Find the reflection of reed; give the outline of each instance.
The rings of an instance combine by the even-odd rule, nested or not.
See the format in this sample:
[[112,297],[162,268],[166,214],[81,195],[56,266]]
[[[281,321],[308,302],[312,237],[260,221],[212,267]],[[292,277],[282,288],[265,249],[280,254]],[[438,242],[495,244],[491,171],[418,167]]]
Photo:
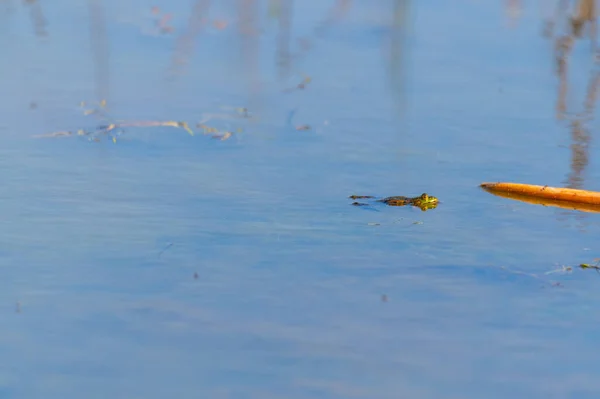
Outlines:
[[[590,160],[588,150],[592,138],[585,123],[592,119],[595,105],[600,77],[598,69],[598,59],[594,58],[595,68],[588,82],[586,96],[584,100],[584,110],[580,113],[568,113],[567,96],[569,91],[568,76],[570,55],[577,39],[582,37],[584,31],[588,27],[593,51],[596,51],[596,0],[579,0],[575,5],[573,15],[568,14],[568,2],[560,1],[557,7],[556,16],[566,22],[567,31],[555,38],[555,48],[556,70],[559,83],[556,109],[558,119],[568,119],[571,132],[571,170],[567,177],[565,184],[571,188],[582,188],[584,184],[584,173]],[[552,21],[550,26],[554,27],[557,21]],[[552,35],[551,30],[545,33]]]
[[39,37],[43,37],[47,36],[46,25],[47,27],[47,22],[42,10],[41,6],[37,0],[24,0],[25,4],[29,5],[30,9],[30,17],[34,26],[35,30],[35,34]]
[[210,8],[211,0],[196,0],[189,17],[187,26],[183,33],[177,38],[174,51],[171,62],[170,70],[172,75],[177,75],[182,73],[181,68],[187,65],[190,57],[193,53],[196,37],[201,32],[203,24],[203,15],[207,14]]
[[567,109],[566,100],[568,89],[568,80],[567,76],[568,68],[568,57],[573,44],[573,40],[572,36],[567,36],[563,37],[556,38],[555,45],[556,70],[559,81],[559,88],[556,109],[556,115],[557,119],[564,119]]
[[594,111],[594,106],[596,102],[597,98],[598,88],[600,84],[600,70],[596,69],[593,73],[588,85],[588,89],[586,94],[585,107],[585,114],[587,118],[591,119]]
[[577,10],[575,14],[571,19],[571,23],[573,35],[580,38],[586,25],[589,26],[589,34],[594,46],[596,41],[597,24],[596,17],[596,0],[580,0],[577,5]]
[[584,179],[583,176],[585,169],[589,162],[589,157],[588,150],[590,139],[591,138],[587,130],[579,120],[576,118],[572,121],[571,128],[571,134],[573,143],[571,145],[572,154],[571,157],[571,170],[566,181],[567,187],[580,189],[583,188]]
[[279,30],[277,40],[277,47],[276,60],[280,79],[283,80],[287,78],[289,74],[291,65],[290,50],[290,40],[293,18],[293,0],[275,0],[277,3]]
[[589,35],[593,48],[596,49],[597,35],[597,0],[581,0],[575,1],[574,7],[570,10],[568,0],[559,0],[556,5],[553,15],[548,18],[545,22],[544,34],[551,38],[557,25],[562,22],[566,24],[568,28],[567,36],[574,38],[581,38],[586,28],[588,28]]
[[506,8],[507,14],[511,21],[511,25],[515,25],[522,12],[522,5],[521,0],[505,0],[506,2]]
[[403,60],[403,56],[405,49],[405,32],[407,25],[409,12],[410,0],[395,0],[394,5],[392,27],[389,43],[389,72],[390,86],[401,110],[403,105],[402,96],[404,92],[403,87],[404,77]]
[[238,18],[238,30],[240,43],[241,61],[240,65],[243,65],[242,70],[246,78],[251,98],[250,99],[248,105],[251,109],[256,109],[260,106],[255,102],[260,91],[260,70],[259,53],[260,49],[259,44],[259,38],[258,17],[259,5],[257,0],[237,0]]
[[299,59],[306,55],[312,48],[314,39],[323,37],[331,27],[340,22],[345,16],[351,7],[352,5],[352,0],[337,0],[335,4],[324,19],[313,29],[313,38],[305,37],[298,39],[301,48],[299,52],[293,55],[293,59]]
[[[556,21],[561,20],[563,16],[567,13],[569,0],[558,0],[554,9],[554,11],[546,11],[546,8],[542,10],[549,15],[545,16],[543,35],[549,38],[553,36],[553,32],[556,25]],[[548,7],[549,2],[542,2],[543,6]]]
[[256,89],[258,84],[259,53],[258,30],[258,4],[256,0],[237,0],[239,24],[237,29],[240,36],[241,46],[242,64],[253,88]]
[[88,0],[88,5],[90,21],[90,40],[94,72],[96,96],[98,101],[104,101],[108,100],[110,83],[109,76],[109,48],[107,39],[106,20],[105,12],[102,0]]

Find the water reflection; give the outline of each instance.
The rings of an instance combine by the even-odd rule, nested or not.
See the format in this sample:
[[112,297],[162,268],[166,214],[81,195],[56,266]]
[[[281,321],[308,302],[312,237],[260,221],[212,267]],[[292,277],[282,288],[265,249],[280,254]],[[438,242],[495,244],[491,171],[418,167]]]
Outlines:
[[269,6],[270,15],[276,17],[278,21],[277,50],[276,53],[276,63],[278,67],[278,76],[280,81],[284,81],[289,77],[291,66],[290,44],[293,21],[293,8],[294,4],[293,0],[271,0]]
[[[329,28],[335,39],[321,44],[330,60],[307,59],[315,86],[302,82],[303,107],[332,119],[332,129],[319,137],[303,123],[272,142],[201,142],[186,136],[185,142],[162,125],[147,136],[122,145],[79,145],[67,141],[31,141],[2,153],[2,256],[4,312],[0,314],[8,366],[0,369],[0,396],[29,397],[71,397],[74,390],[106,396],[158,397],[168,390],[178,396],[219,397],[215,390],[230,386],[233,393],[220,396],[287,397],[408,397],[511,397],[494,388],[514,389],[513,396],[536,398],[549,391],[568,398],[583,385],[594,388],[593,353],[584,349],[594,344],[597,321],[582,303],[594,306],[596,287],[576,275],[568,283],[569,295],[541,292],[537,285],[485,265],[502,265],[527,272],[546,270],[551,262],[575,259],[575,246],[593,245],[594,239],[557,228],[544,208],[512,213],[491,205],[470,190],[480,176],[496,166],[505,174],[523,172],[515,144],[469,125],[488,126],[496,122],[479,105],[489,99],[482,83],[454,80],[471,67],[485,75],[484,64],[509,44],[500,33],[463,47],[461,40],[471,40],[473,30],[447,23],[445,11],[470,12],[459,1],[440,11],[448,2],[325,2],[313,0],[315,15],[291,14],[301,1],[271,1],[279,10],[279,38],[261,37],[261,1],[230,1],[241,21],[225,35],[201,36],[207,13],[220,2],[195,1],[191,12],[172,1],[177,36],[136,36],[138,32],[113,23],[115,0],[89,0],[94,76],[72,62],[63,63],[66,70],[42,76],[50,82],[39,101],[57,100],[56,112],[86,91],[96,90],[97,99],[111,95],[129,117],[169,118],[152,99],[164,100],[191,122],[206,105],[241,102],[260,88],[262,73],[273,69],[282,82],[300,66],[295,55],[318,58],[316,52],[297,53],[297,37],[323,38]],[[385,116],[390,106],[384,82],[403,94],[407,54],[422,62],[413,77],[421,85],[412,100],[425,113],[410,115],[421,134],[406,142],[407,160],[402,165],[392,159],[395,128]],[[420,184],[439,187],[445,204],[432,212],[398,208],[366,213],[351,208],[343,198],[352,188],[411,196]],[[210,45],[195,77],[222,66],[230,44],[236,45],[248,85],[222,88],[220,82],[185,80],[180,73],[197,50],[199,37]],[[149,79],[161,74],[169,61],[180,83],[193,86],[188,98],[162,97]],[[437,29],[418,29],[420,45],[406,52],[406,30],[414,10],[435,21]],[[257,111],[251,105],[237,116],[203,121],[208,132],[217,123],[241,124]],[[79,48],[68,44],[49,48],[54,59],[80,58]],[[277,90],[270,99],[276,112],[285,112],[297,93],[286,95]],[[72,15],[48,13],[64,40]],[[520,115],[507,115],[497,115],[521,135]],[[366,3],[378,8],[376,30],[364,14]],[[557,359],[577,353],[566,374]],[[108,60],[127,51],[127,55],[112,70]],[[384,61],[375,59],[390,54],[388,75],[381,74]],[[536,83],[522,82],[524,91],[536,93]],[[65,112],[55,117],[67,129],[69,121]],[[326,68],[346,68],[341,79]],[[28,385],[32,372],[44,382]],[[472,22],[478,31],[482,22],[471,12]],[[260,128],[279,134],[267,121]],[[15,303],[24,305],[20,315],[12,311]],[[74,43],[87,48],[86,37]],[[460,91],[465,82],[471,97]],[[540,62],[531,68],[548,68]]]
[[5,24],[9,21],[9,16],[11,16],[15,11],[15,7],[12,0],[0,0],[0,29],[3,29]]
[[353,6],[352,0],[337,0],[326,14],[324,18],[318,22],[313,29],[311,34],[298,38],[297,43],[299,47],[298,51],[291,56],[297,62],[308,55],[310,51],[314,46],[316,41],[323,38],[337,24],[341,22]]
[[404,69],[406,53],[406,34],[407,26],[410,20],[410,0],[395,0],[393,4],[392,20],[391,29],[388,42],[388,56],[389,60],[388,67],[388,74],[390,83],[390,87],[396,101],[399,112],[402,112],[404,104],[403,98],[405,77],[404,74]]
[[47,21],[45,17],[39,1],[37,0],[23,0],[23,3],[29,7],[30,11],[30,15],[36,36],[41,37],[46,37],[48,34],[46,29]]
[[515,26],[522,13],[522,5],[521,0],[505,0],[506,2],[505,8],[507,16],[509,17],[511,26]]
[[[255,0],[237,0],[238,22],[238,29],[241,61],[240,65],[243,65],[242,71],[246,79],[251,98],[256,98],[261,90],[260,73],[260,60],[259,62],[260,49],[259,20],[258,9],[259,3]],[[250,101],[250,107],[255,109],[255,105]]]
[[92,63],[94,71],[94,81],[96,100],[100,102],[106,100],[109,104],[110,83],[109,66],[110,54],[107,36],[106,18],[103,0],[88,0],[88,7],[90,22],[90,45],[92,52]]
[[[559,82],[556,109],[556,120],[566,120],[571,133],[571,159],[570,170],[564,183],[568,188],[583,188],[585,184],[585,171],[589,163],[589,149],[591,138],[589,123],[593,117],[600,79],[596,41],[597,24],[596,17],[596,0],[581,0],[574,3],[572,9],[568,1],[558,1],[556,9],[554,19],[547,21],[545,33],[554,42],[556,69],[556,74]],[[569,92],[569,67],[573,48],[578,41],[584,38],[586,30],[591,47],[592,59],[591,71],[588,80],[586,93],[579,106],[583,108],[579,113],[576,106],[568,104],[567,99]],[[554,32],[560,26],[562,31]]]
[[207,15],[211,5],[211,0],[196,0],[189,14],[187,25],[182,34],[176,40],[175,46],[172,57],[169,69],[169,77],[173,79],[182,74],[188,64],[190,59],[194,52],[194,48],[196,45],[196,39],[201,32],[206,20],[206,13]]

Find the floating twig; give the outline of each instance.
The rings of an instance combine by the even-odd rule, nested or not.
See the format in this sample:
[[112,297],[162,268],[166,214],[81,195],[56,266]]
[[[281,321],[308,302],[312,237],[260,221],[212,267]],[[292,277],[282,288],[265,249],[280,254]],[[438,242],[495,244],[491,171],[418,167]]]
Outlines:
[[226,131],[228,132],[226,132],[222,134],[216,134],[211,137],[214,139],[219,139],[220,141],[224,141],[228,139],[232,136],[232,132]]
[[107,131],[117,128],[128,127],[148,127],[167,126],[181,128],[185,129],[191,136],[195,136],[192,130],[191,130],[186,122],[178,121],[129,121],[112,124],[107,126]]
[[59,132],[55,132],[46,134],[35,135],[32,137],[37,138],[43,138],[62,137],[71,136],[73,133],[70,131],[57,131]]
[[[97,135],[102,134],[107,134],[111,132],[116,132],[123,129],[125,127],[144,127],[167,126],[181,128],[185,129],[191,136],[195,135],[186,122],[176,121],[124,121],[100,126],[94,131],[85,131],[82,129],[77,130],[77,135],[82,136],[91,136],[90,140],[98,141]],[[48,138],[70,136],[74,134],[70,131],[60,131],[47,134],[37,135],[32,136],[35,138]],[[116,142],[116,136],[112,135],[113,142]]]
[[158,257],[159,259],[163,253],[168,249],[173,246],[173,243],[169,243],[159,252]]
[[481,183],[481,187],[492,194],[531,203],[543,205],[547,205],[590,212],[600,212],[600,192],[576,189],[564,188],[559,188],[546,186],[501,182],[496,183]]
[[312,81],[312,77],[304,75],[304,77],[302,81],[295,86],[290,88],[284,89],[283,92],[285,93],[289,93],[298,90],[304,90],[308,84]]

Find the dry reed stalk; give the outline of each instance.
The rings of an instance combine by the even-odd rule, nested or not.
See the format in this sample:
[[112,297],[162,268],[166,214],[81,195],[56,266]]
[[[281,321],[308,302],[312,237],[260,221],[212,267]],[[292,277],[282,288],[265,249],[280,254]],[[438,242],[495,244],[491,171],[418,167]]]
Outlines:
[[[595,212],[600,211],[600,192],[584,190],[525,184],[505,182],[486,183],[479,185],[484,189],[494,194],[508,198],[544,205],[558,206],[569,209],[577,209]],[[582,204],[591,206],[581,206]]]

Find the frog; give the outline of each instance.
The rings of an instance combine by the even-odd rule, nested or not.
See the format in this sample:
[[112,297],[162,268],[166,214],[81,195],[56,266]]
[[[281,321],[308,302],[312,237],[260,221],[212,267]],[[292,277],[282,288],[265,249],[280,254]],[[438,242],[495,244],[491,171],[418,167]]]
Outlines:
[[[419,208],[423,211],[436,208],[439,201],[437,197],[424,193],[419,196],[415,197],[395,196],[387,197],[375,200],[378,202],[382,202],[390,206],[402,206],[411,205]],[[348,197],[353,200],[362,199],[371,199],[376,197],[368,195],[352,195]],[[369,204],[356,201],[351,204],[354,206],[368,206]]]

